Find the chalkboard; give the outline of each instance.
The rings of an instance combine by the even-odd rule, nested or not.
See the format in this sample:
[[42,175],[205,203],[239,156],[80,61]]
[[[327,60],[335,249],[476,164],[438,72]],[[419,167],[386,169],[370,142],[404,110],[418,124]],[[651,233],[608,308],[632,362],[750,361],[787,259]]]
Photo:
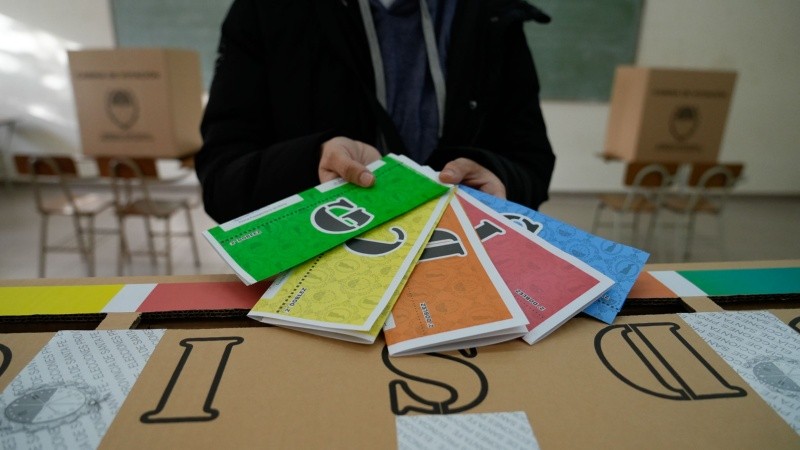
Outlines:
[[112,0],[111,5],[118,47],[164,47],[196,50],[200,56],[204,86],[208,88],[212,80],[221,25],[233,0]]
[[[545,99],[595,101],[608,101],[615,67],[620,64],[629,64],[634,62],[643,0],[532,0],[554,19],[547,26],[529,22],[524,28],[535,59],[542,87],[541,96]],[[233,0],[111,0],[118,47],[173,47],[197,50],[201,57],[204,85],[208,87],[212,79],[220,26]]]
[[621,64],[632,64],[635,60],[643,0],[536,0],[531,2],[551,16],[552,22],[544,25],[530,22],[524,26],[529,45],[533,54],[540,80],[542,98],[560,100],[605,101],[609,99],[615,68]]

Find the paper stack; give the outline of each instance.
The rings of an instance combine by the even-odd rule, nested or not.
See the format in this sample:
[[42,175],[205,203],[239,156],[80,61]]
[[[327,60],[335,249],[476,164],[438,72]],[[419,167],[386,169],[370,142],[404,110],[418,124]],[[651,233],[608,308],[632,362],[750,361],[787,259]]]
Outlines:
[[[361,343],[373,343],[383,328],[390,356],[478,347],[521,337],[532,345],[569,319],[589,307],[614,288],[616,279],[594,261],[589,262],[543,237],[543,219],[536,212],[473,190],[441,184],[436,173],[402,156],[389,155],[369,167],[377,177],[374,187],[364,189],[337,179],[204,232],[206,238],[246,284],[278,276],[249,314],[252,319],[296,330]],[[635,262],[628,270],[635,278],[646,260],[646,253],[626,247],[625,257],[633,255]],[[603,240],[606,249],[616,243]]]

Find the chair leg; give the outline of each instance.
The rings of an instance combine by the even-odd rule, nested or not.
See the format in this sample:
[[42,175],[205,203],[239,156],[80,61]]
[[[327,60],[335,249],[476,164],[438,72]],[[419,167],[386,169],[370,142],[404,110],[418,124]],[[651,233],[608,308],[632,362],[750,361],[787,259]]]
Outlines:
[[599,203],[596,208],[595,211],[594,217],[591,229],[591,234],[596,234],[597,231],[600,225],[600,220],[602,213],[604,209],[603,203]]
[[40,237],[39,262],[38,270],[40,279],[45,277],[45,271],[46,255],[48,244],[47,240],[49,216],[45,214],[41,215],[40,230]]
[[651,249],[652,241],[656,231],[657,223],[659,214],[657,209],[650,215],[650,220],[648,224],[648,228],[645,236],[645,240],[644,244],[645,248],[649,250]]
[[86,243],[84,239],[84,231],[80,219],[79,215],[72,215],[72,220],[76,239],[79,252],[84,263],[87,264],[87,271],[88,269],[88,255],[87,250]]
[[130,255],[125,230],[125,222],[122,216],[118,216],[118,222],[119,244],[117,264],[117,274],[122,277],[123,273],[124,263],[126,261],[130,262]]
[[154,239],[154,234],[151,222],[149,216],[143,216],[146,232],[148,249],[150,257],[151,265],[155,268],[157,265],[157,257],[155,244]]
[[622,217],[624,213],[618,211],[614,211],[613,228],[613,233],[614,239],[618,242],[622,242],[622,235],[621,230],[623,223]]
[[639,245],[639,231],[640,213],[634,210],[632,220],[632,241],[635,245]]
[[682,257],[681,252],[685,243],[684,236],[680,235],[683,231],[685,223],[685,213],[672,211],[669,215],[670,221],[662,220],[662,230],[669,227],[670,231],[669,239],[667,242],[665,254],[668,254],[668,259],[678,261]]
[[75,224],[79,250],[86,266],[86,270],[87,276],[92,277],[95,275],[94,255],[94,220],[92,216],[85,216],[86,224],[84,225],[83,221],[84,217],[80,216],[73,216],[73,220]]
[[87,264],[89,277],[94,277],[96,268],[95,259],[95,246],[96,242],[95,237],[95,222],[93,216],[89,216],[87,219],[87,223],[84,231],[87,237]]
[[193,223],[191,215],[191,211],[190,207],[186,204],[185,210],[188,235],[190,242],[193,254],[195,267],[200,267],[201,264],[200,261],[198,246],[196,241]]
[[720,256],[722,260],[727,260],[726,234],[725,233],[726,231],[725,222],[723,219],[721,212],[716,215],[717,225],[717,234],[718,244],[720,252]]
[[164,220],[164,234],[165,240],[164,244],[165,248],[165,257],[166,275],[172,275],[172,245],[171,218],[167,216]]
[[695,221],[695,214],[690,213],[687,219],[686,233],[683,260],[688,261],[691,255],[691,246],[693,242],[694,235]]

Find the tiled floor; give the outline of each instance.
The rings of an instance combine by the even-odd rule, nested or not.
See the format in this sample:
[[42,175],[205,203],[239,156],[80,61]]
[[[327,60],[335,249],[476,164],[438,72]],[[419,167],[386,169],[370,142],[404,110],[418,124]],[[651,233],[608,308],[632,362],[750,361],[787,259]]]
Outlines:
[[[725,218],[725,253],[721,252],[714,237],[715,223],[709,220],[699,222],[691,261],[735,261],[800,259],[800,197],[738,197],[730,201]],[[10,187],[0,186],[0,279],[24,279],[37,277],[39,218],[34,206],[31,185],[17,184]],[[194,267],[188,242],[184,239],[175,240],[173,274],[201,274],[232,273],[229,268],[202,237],[199,232],[215,224],[199,207],[193,213],[202,263],[200,268]],[[586,230],[590,229],[596,203],[595,195],[556,194],[542,207],[542,212]],[[68,278],[85,276],[84,268],[77,254],[52,254],[47,261],[47,278]],[[659,232],[651,248],[644,249],[652,253],[650,262],[674,262],[680,260],[680,252],[676,251],[681,237],[672,229]],[[97,248],[97,276],[116,276],[117,236],[100,236]],[[134,257],[134,263],[124,275],[147,275],[164,273],[164,266],[152,267],[147,257]],[[162,195],[198,196],[197,186],[184,185],[171,188]],[[65,219],[53,219],[53,236],[70,236],[71,224]],[[139,221],[132,221],[128,231],[137,235],[133,240],[133,245],[143,249],[143,227]],[[630,244],[630,233],[626,230],[617,237],[610,228],[602,228],[598,234]],[[98,227],[115,227],[115,220],[109,212],[99,219]],[[176,217],[173,228],[183,228],[183,221]]]

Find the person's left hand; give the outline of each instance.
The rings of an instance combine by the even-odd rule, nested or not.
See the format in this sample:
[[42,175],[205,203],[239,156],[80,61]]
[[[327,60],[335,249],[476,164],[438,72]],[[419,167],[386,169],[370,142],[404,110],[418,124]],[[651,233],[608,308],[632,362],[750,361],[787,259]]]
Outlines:
[[455,184],[463,184],[500,198],[506,199],[506,189],[503,183],[494,173],[477,163],[467,158],[458,158],[446,164],[440,173],[439,180],[444,183]]

